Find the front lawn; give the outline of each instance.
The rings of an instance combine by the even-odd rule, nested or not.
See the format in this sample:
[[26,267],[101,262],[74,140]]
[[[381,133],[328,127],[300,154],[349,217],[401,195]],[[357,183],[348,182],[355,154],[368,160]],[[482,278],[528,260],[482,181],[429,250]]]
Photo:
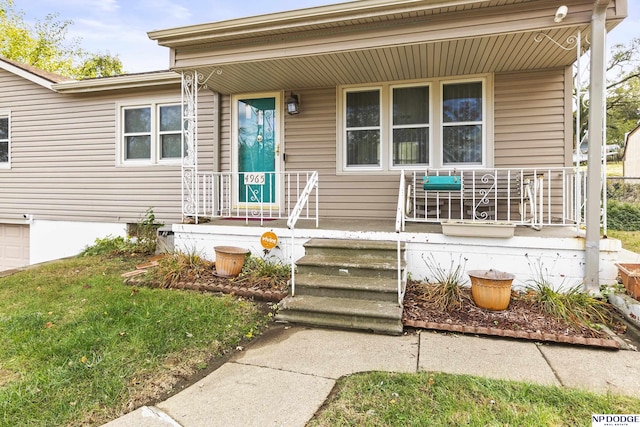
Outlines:
[[253,303],[230,296],[223,296],[187,291],[125,286],[120,275],[142,260],[129,257],[118,258],[95,255],[59,261],[0,279],[0,411],[0,426],[53,426],[86,424],[98,425],[160,397],[171,390],[179,378],[187,378],[204,369],[212,359],[234,348],[242,340],[257,335],[265,325],[268,317]]
[[640,253],[640,231],[625,231],[613,230],[609,229],[607,236],[616,239],[621,240],[622,247],[626,249],[636,253]]
[[432,373],[405,374],[373,372],[358,374],[340,379],[332,396],[310,422],[308,426],[453,426],[547,426],[551,427],[572,426],[592,426],[591,414],[637,414],[640,407],[640,399],[610,395],[601,395],[569,389],[487,379],[463,375]]

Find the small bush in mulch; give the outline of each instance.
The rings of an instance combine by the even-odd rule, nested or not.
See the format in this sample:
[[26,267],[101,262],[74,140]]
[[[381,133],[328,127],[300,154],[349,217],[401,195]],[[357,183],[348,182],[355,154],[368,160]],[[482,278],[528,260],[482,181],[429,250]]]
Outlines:
[[[571,323],[545,311],[537,302],[532,292],[525,293],[513,291],[508,309],[503,311],[493,311],[480,308],[475,305],[469,288],[461,288],[461,301],[447,310],[424,303],[424,292],[425,284],[417,282],[408,282],[404,303],[403,321],[405,325],[413,327],[449,331],[532,339],[544,341],[557,341],[571,343],[575,341],[569,338],[591,338],[610,340],[610,336],[595,324],[578,324]],[[624,325],[618,324],[614,319],[612,310],[607,306],[604,322],[617,332],[624,333]]]
[[288,291],[290,275],[290,266],[281,262],[275,258],[248,256],[239,276],[234,278],[220,276],[216,274],[214,262],[209,261],[194,253],[188,253],[174,252],[163,256],[154,267],[148,269],[146,273],[128,278],[127,282],[160,288],[174,288],[227,293],[263,301],[278,302],[286,296]]
[[[625,326],[615,319],[613,308],[606,302],[583,293],[580,285],[562,286],[563,292],[556,291],[550,280],[549,270],[539,262],[528,260],[534,277],[530,282],[528,289],[523,292],[512,291],[508,308],[503,311],[493,311],[480,308],[475,304],[470,290],[462,274],[464,263],[452,261],[449,270],[440,266],[433,257],[424,260],[431,274],[426,282],[410,281],[407,286],[404,302],[403,322],[407,326],[431,329],[483,334],[592,345],[615,346],[602,325],[607,326],[619,333],[624,333]],[[591,340],[584,343],[583,339]]]

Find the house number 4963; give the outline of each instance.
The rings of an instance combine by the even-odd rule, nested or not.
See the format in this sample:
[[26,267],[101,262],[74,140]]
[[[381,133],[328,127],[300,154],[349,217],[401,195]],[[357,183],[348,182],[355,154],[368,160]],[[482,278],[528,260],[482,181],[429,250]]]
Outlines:
[[263,173],[244,173],[244,184],[247,185],[264,185],[265,183],[265,174]]

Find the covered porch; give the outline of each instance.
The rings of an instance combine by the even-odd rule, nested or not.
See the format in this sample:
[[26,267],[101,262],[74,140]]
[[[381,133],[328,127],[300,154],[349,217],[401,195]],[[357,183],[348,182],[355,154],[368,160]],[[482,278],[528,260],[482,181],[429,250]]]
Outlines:
[[[574,286],[583,282],[585,261],[584,249],[585,243],[584,231],[571,226],[542,227],[539,231],[525,225],[513,227],[513,237],[492,237],[485,234],[476,234],[473,230],[467,235],[447,235],[440,223],[407,222],[404,231],[397,232],[394,220],[365,220],[321,219],[317,227],[314,219],[301,219],[295,229],[288,228],[286,218],[261,220],[227,219],[218,218],[202,224],[172,224],[175,247],[188,253],[198,252],[210,259],[215,259],[214,247],[229,245],[247,248],[256,256],[279,260],[285,263],[300,259],[305,253],[304,244],[312,239],[346,239],[356,241],[374,241],[401,242],[404,246],[404,256],[408,276],[417,280],[428,278],[430,273],[426,263],[434,260],[447,270],[454,264],[464,264],[466,270],[491,268],[515,274],[514,288],[522,289],[542,274],[559,288]],[[600,244],[600,283],[615,283],[617,274],[616,262],[624,262],[626,254],[617,239],[601,239]],[[266,251],[261,243],[261,236],[266,232],[273,232],[279,240],[274,250]]]
[[[304,243],[313,238],[393,241],[405,247],[406,275],[425,277],[424,257],[432,255],[445,266],[463,259],[467,268],[509,269],[517,275],[516,286],[526,283],[543,269],[559,287],[588,281],[593,292],[600,282],[615,281],[614,261],[620,250],[619,241],[598,239],[600,218],[593,208],[599,204],[602,178],[599,166],[587,177],[573,166],[573,62],[595,43],[626,16],[626,1],[570,0],[567,11],[558,18],[558,3],[552,0],[411,1],[389,2],[370,0],[151,32],[148,36],[171,49],[170,68],[182,74],[185,131],[182,210],[185,223],[173,225],[177,246],[213,255],[213,246],[231,242],[260,254],[259,235],[272,230],[281,240],[272,253],[293,263],[305,254]],[[452,221],[468,227],[510,226],[513,235],[502,237],[483,235],[453,235],[442,228]],[[447,177],[452,187],[437,189],[427,182],[432,177]],[[204,105],[198,94],[203,91],[214,92],[214,105]],[[204,123],[211,130],[203,140],[201,129]],[[585,260],[586,252],[595,253],[597,259]],[[599,50],[595,54],[601,62],[605,53]]]

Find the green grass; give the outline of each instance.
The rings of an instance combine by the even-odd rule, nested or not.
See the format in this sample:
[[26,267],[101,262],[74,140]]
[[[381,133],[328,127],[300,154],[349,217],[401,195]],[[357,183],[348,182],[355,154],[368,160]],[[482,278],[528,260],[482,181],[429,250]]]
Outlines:
[[622,160],[617,162],[607,162],[606,169],[607,167],[607,176],[623,176],[623,164]]
[[492,380],[469,376],[431,373],[407,374],[373,372],[354,375],[340,380],[336,386],[337,391],[311,421],[308,426],[524,426],[591,426],[591,415],[600,413],[629,414],[637,413],[640,406],[640,399],[607,395],[599,395],[575,390],[506,381]]
[[640,231],[625,231],[613,230],[609,229],[607,232],[608,237],[620,240],[622,244],[623,248],[631,251],[636,253],[640,253]]
[[208,361],[236,345],[245,337],[257,335],[267,318],[256,305],[227,296],[216,296],[189,291],[141,288],[124,285],[120,274],[132,269],[137,259],[85,256],[49,264],[0,279],[0,416],[0,426],[51,426],[89,424],[98,425],[169,390],[177,377],[184,377],[206,367]]

